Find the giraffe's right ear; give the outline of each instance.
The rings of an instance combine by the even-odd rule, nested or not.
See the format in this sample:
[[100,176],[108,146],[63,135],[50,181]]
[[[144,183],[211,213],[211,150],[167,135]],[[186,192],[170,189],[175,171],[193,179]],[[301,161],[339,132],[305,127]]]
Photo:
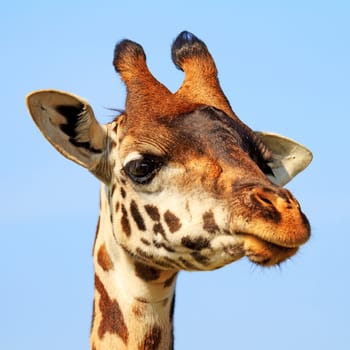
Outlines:
[[88,102],[81,98],[70,93],[54,90],[38,90],[27,95],[26,100],[29,111],[34,121],[47,140],[62,154],[69,159],[85,167],[101,180],[107,184],[110,180],[111,172],[109,167],[107,157],[108,149],[108,140],[107,129],[104,125],[100,125],[95,118],[93,111]]
[[274,175],[268,176],[272,182],[280,186],[283,186],[294,178],[299,173],[305,169],[310,163],[313,157],[312,152],[304,146],[289,138],[270,132],[256,132],[262,141],[272,153],[272,160],[268,163]]

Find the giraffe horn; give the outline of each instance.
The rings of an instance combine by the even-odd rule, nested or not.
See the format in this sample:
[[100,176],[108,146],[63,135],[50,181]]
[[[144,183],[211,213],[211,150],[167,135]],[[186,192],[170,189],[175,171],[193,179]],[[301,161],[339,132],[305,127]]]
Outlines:
[[184,82],[175,94],[185,98],[193,103],[210,105],[223,111],[232,118],[237,118],[231,107],[229,102],[221,89],[217,75],[217,71],[215,63],[204,42],[203,42],[190,32],[182,31],[175,40],[172,46],[172,59],[177,68],[185,72]]
[[151,112],[150,107],[159,105],[159,101],[165,101],[169,95],[171,95],[170,91],[153,76],[149,70],[146,63],[146,56],[142,47],[138,44],[132,41],[125,39],[118,43],[115,48],[113,64],[116,70],[120,75],[125,84],[127,89],[126,108],[126,113],[136,115],[139,113],[145,114],[145,111]]

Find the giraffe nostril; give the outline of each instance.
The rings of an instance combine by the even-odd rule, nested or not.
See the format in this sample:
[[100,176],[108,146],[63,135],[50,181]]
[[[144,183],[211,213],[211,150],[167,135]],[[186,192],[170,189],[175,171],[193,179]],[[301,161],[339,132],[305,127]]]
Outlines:
[[259,192],[261,193],[255,193],[255,195],[254,196],[259,203],[264,206],[274,206],[274,202],[272,197],[271,194],[267,194],[263,193]]
[[267,198],[262,196],[258,196],[258,199],[262,202],[269,205],[273,205],[274,204],[270,201],[271,200]]

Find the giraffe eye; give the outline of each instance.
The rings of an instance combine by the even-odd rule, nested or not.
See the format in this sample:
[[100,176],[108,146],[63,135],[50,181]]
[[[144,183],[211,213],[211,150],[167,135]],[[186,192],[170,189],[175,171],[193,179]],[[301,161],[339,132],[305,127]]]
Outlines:
[[146,184],[150,182],[154,177],[163,164],[163,163],[158,157],[144,156],[143,158],[132,160],[125,165],[123,169],[126,174],[135,182],[139,184]]

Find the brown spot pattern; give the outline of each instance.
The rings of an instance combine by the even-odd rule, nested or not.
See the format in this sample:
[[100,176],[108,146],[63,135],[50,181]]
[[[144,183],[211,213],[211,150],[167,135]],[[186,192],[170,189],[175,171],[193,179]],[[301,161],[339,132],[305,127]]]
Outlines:
[[147,213],[152,220],[156,222],[155,223],[153,226],[153,232],[156,234],[160,234],[166,241],[167,239],[166,234],[162,224],[160,223],[161,217],[159,211],[157,207],[153,205],[145,205],[144,207]]
[[112,300],[109,296],[104,286],[98,276],[95,273],[95,287],[100,295],[99,306],[102,317],[102,319],[98,329],[98,335],[101,340],[106,332],[117,334],[125,344],[127,344],[129,335],[127,327],[125,323],[124,318],[117,300]]
[[219,231],[219,228],[215,221],[214,215],[211,210],[203,214],[203,229],[210,233],[214,233],[217,231]]
[[159,234],[158,233],[162,235],[165,239],[167,239],[166,236],[164,229],[161,223],[156,223],[156,225],[155,223],[153,227],[153,231],[155,234]]
[[148,253],[141,249],[142,248],[137,247],[136,249],[136,253],[142,257],[143,257],[147,259],[153,259],[153,255]]
[[203,237],[195,237],[193,238],[189,236],[184,236],[181,241],[182,245],[183,245],[188,248],[194,250],[201,250],[210,246],[210,241],[207,239]]
[[153,243],[155,247],[159,249],[159,248],[163,248],[169,252],[173,252],[174,254],[175,250],[175,249],[162,242],[158,242],[155,240],[153,240]]
[[148,246],[151,244],[147,239],[143,238],[141,238],[140,241],[144,244]]
[[179,218],[174,214],[171,211],[167,210],[164,214],[164,219],[171,233],[173,233],[177,231],[181,228],[181,223]]
[[126,196],[126,192],[124,188],[122,187],[121,186],[120,191],[122,198],[125,198]]
[[122,210],[121,225],[124,232],[128,238],[131,234],[131,230],[128,218],[128,214],[123,204],[122,206]]
[[196,260],[199,263],[205,266],[207,266],[209,264],[209,260],[208,257],[205,256],[200,253],[201,252],[196,251],[194,252],[192,252],[191,255],[195,261]]
[[140,262],[135,262],[135,270],[136,276],[137,276],[147,282],[157,280],[160,276],[160,272],[159,270],[155,268],[144,264]]
[[157,207],[153,205],[145,205],[145,209],[147,213],[150,217],[152,220],[160,222],[160,216],[159,211]]
[[110,257],[106,248],[105,244],[102,244],[98,251],[97,257],[97,261],[104,271],[108,271],[112,269],[113,269],[114,266],[112,261]]
[[130,206],[130,211],[133,218],[139,229],[140,230],[145,231],[146,229],[146,227],[142,216],[135,201],[133,200],[132,199]]
[[152,327],[152,329],[147,332],[142,343],[139,345],[138,350],[154,350],[158,349],[159,346],[161,341],[161,334],[162,332],[160,327],[156,325]]

